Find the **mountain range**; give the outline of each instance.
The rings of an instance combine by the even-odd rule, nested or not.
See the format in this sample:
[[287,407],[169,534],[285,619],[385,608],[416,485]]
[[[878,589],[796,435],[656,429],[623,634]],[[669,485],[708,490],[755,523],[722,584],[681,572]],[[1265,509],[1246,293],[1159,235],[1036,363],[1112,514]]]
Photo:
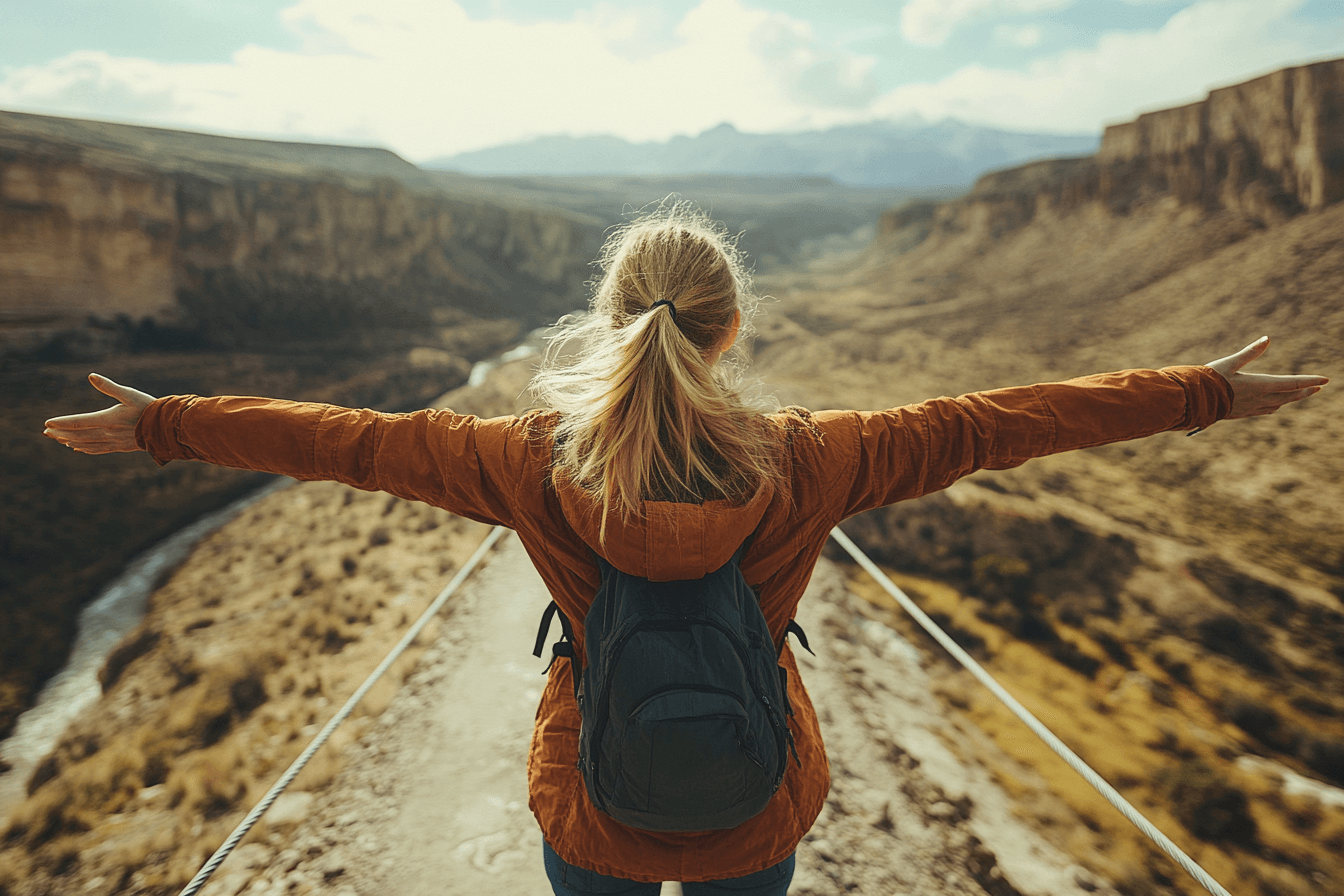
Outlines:
[[1016,133],[975,126],[949,119],[934,123],[880,121],[798,133],[743,133],[727,122],[694,136],[679,135],[664,142],[633,143],[612,135],[582,136],[552,135],[428,160],[421,167],[492,175],[631,175],[708,173],[742,175],[822,175],[852,185],[920,187],[969,185],[983,172],[1039,158],[1091,154],[1097,150],[1099,136]]

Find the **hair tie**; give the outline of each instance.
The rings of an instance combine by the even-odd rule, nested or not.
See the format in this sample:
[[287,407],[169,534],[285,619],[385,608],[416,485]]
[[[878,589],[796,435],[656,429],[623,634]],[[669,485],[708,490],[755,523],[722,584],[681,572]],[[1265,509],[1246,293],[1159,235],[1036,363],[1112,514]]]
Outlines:
[[656,310],[659,306],[667,306],[669,309],[675,324],[677,316],[677,311],[672,301],[668,300],[658,300],[650,305],[650,311]]

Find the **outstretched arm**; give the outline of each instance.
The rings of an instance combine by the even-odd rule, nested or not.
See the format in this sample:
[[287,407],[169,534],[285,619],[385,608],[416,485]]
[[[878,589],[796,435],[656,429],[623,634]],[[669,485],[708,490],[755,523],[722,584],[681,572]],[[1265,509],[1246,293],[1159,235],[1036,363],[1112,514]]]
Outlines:
[[1269,340],[1262,339],[1233,354],[1204,366],[1116,372],[1057,383],[996,390],[927,401],[918,405],[857,415],[859,460],[840,512],[844,516],[937,491],[976,470],[1013,468],[1031,458],[1176,430],[1197,431],[1221,419],[1261,416],[1312,395],[1328,382],[1327,377],[1314,375],[1281,376],[1244,373],[1241,369],[1264,353]]
[[44,435],[82,453],[97,454],[139,451],[135,436],[136,426],[145,408],[154,401],[154,397],[129,387],[123,386],[94,372],[89,375],[89,382],[99,391],[115,399],[118,404],[100,411],[56,417],[46,421]]
[[528,440],[513,417],[484,421],[444,409],[392,414],[320,404],[242,397],[169,396],[157,399],[97,375],[89,376],[94,387],[118,401],[115,406],[100,411],[48,419],[44,434],[88,455],[145,449],[160,464],[175,459],[198,460],[225,466],[280,474],[303,480],[329,480],[425,502],[483,522],[511,524],[514,488],[529,461]]

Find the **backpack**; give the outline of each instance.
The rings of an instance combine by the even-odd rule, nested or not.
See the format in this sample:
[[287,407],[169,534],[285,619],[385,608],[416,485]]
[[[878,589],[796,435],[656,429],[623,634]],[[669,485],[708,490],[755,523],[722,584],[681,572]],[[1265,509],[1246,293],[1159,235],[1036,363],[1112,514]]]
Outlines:
[[[554,614],[559,614],[564,638],[553,645],[553,656],[570,658],[581,720],[578,763],[592,804],[624,825],[654,831],[706,831],[733,828],[762,811],[782,782],[789,755],[801,766],[788,723],[787,672],[777,661],[783,648],[773,643],[756,594],[739,571],[745,543],[724,566],[701,579],[657,582],[623,572],[598,556],[601,583],[584,621],[587,665],[580,671],[575,664],[571,624],[553,601],[544,613],[533,653],[539,657]],[[804,631],[791,619],[788,628],[810,652]]]

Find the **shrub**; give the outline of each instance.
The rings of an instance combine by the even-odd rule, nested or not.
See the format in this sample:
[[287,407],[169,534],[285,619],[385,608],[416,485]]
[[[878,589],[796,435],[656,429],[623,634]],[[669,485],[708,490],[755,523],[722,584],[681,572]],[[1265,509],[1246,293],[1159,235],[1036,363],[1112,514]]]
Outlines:
[[245,772],[243,755],[235,745],[220,745],[212,749],[181,758],[169,774],[166,784],[172,805],[185,805],[208,820],[217,818],[241,803],[248,794],[248,777]]
[[1031,568],[1023,559],[988,554],[975,559],[972,570],[972,581],[975,592],[991,603],[1004,599],[1017,606],[1028,606],[1031,602]]
[[235,725],[244,720],[267,699],[264,677],[268,664],[257,656],[236,655],[219,664],[200,669],[198,680],[191,686],[175,695],[166,723],[144,743],[145,753],[159,760],[171,760],[172,756],[193,748],[210,746],[220,741]]
[[124,670],[135,660],[146,654],[156,646],[160,638],[159,632],[144,628],[140,628],[129,637],[123,640],[108,656],[98,675],[102,691],[107,692],[119,679]]
[[1266,633],[1258,626],[1248,626],[1229,614],[1220,614],[1199,622],[1196,628],[1199,641],[1210,650],[1223,655],[1257,672],[1266,674],[1273,673],[1275,669],[1272,657],[1257,643],[1266,640]]
[[1279,716],[1274,709],[1257,701],[1241,697],[1229,696],[1224,698],[1223,709],[1230,721],[1257,740],[1268,745],[1276,739],[1280,723]]
[[1072,642],[1061,640],[1050,645],[1047,652],[1056,660],[1090,678],[1094,676],[1102,665],[1101,661],[1083,652]]
[[1250,814],[1246,794],[1200,760],[1190,760],[1159,773],[1158,780],[1166,792],[1173,814],[1192,834],[1206,841],[1252,845],[1256,838],[1257,826]]
[[1314,770],[1337,783],[1344,782],[1344,741],[1313,737],[1305,739],[1300,750],[1301,758]]
[[1165,650],[1160,649],[1153,654],[1154,659],[1175,681],[1190,687],[1194,682],[1191,668],[1188,662],[1173,656]]

